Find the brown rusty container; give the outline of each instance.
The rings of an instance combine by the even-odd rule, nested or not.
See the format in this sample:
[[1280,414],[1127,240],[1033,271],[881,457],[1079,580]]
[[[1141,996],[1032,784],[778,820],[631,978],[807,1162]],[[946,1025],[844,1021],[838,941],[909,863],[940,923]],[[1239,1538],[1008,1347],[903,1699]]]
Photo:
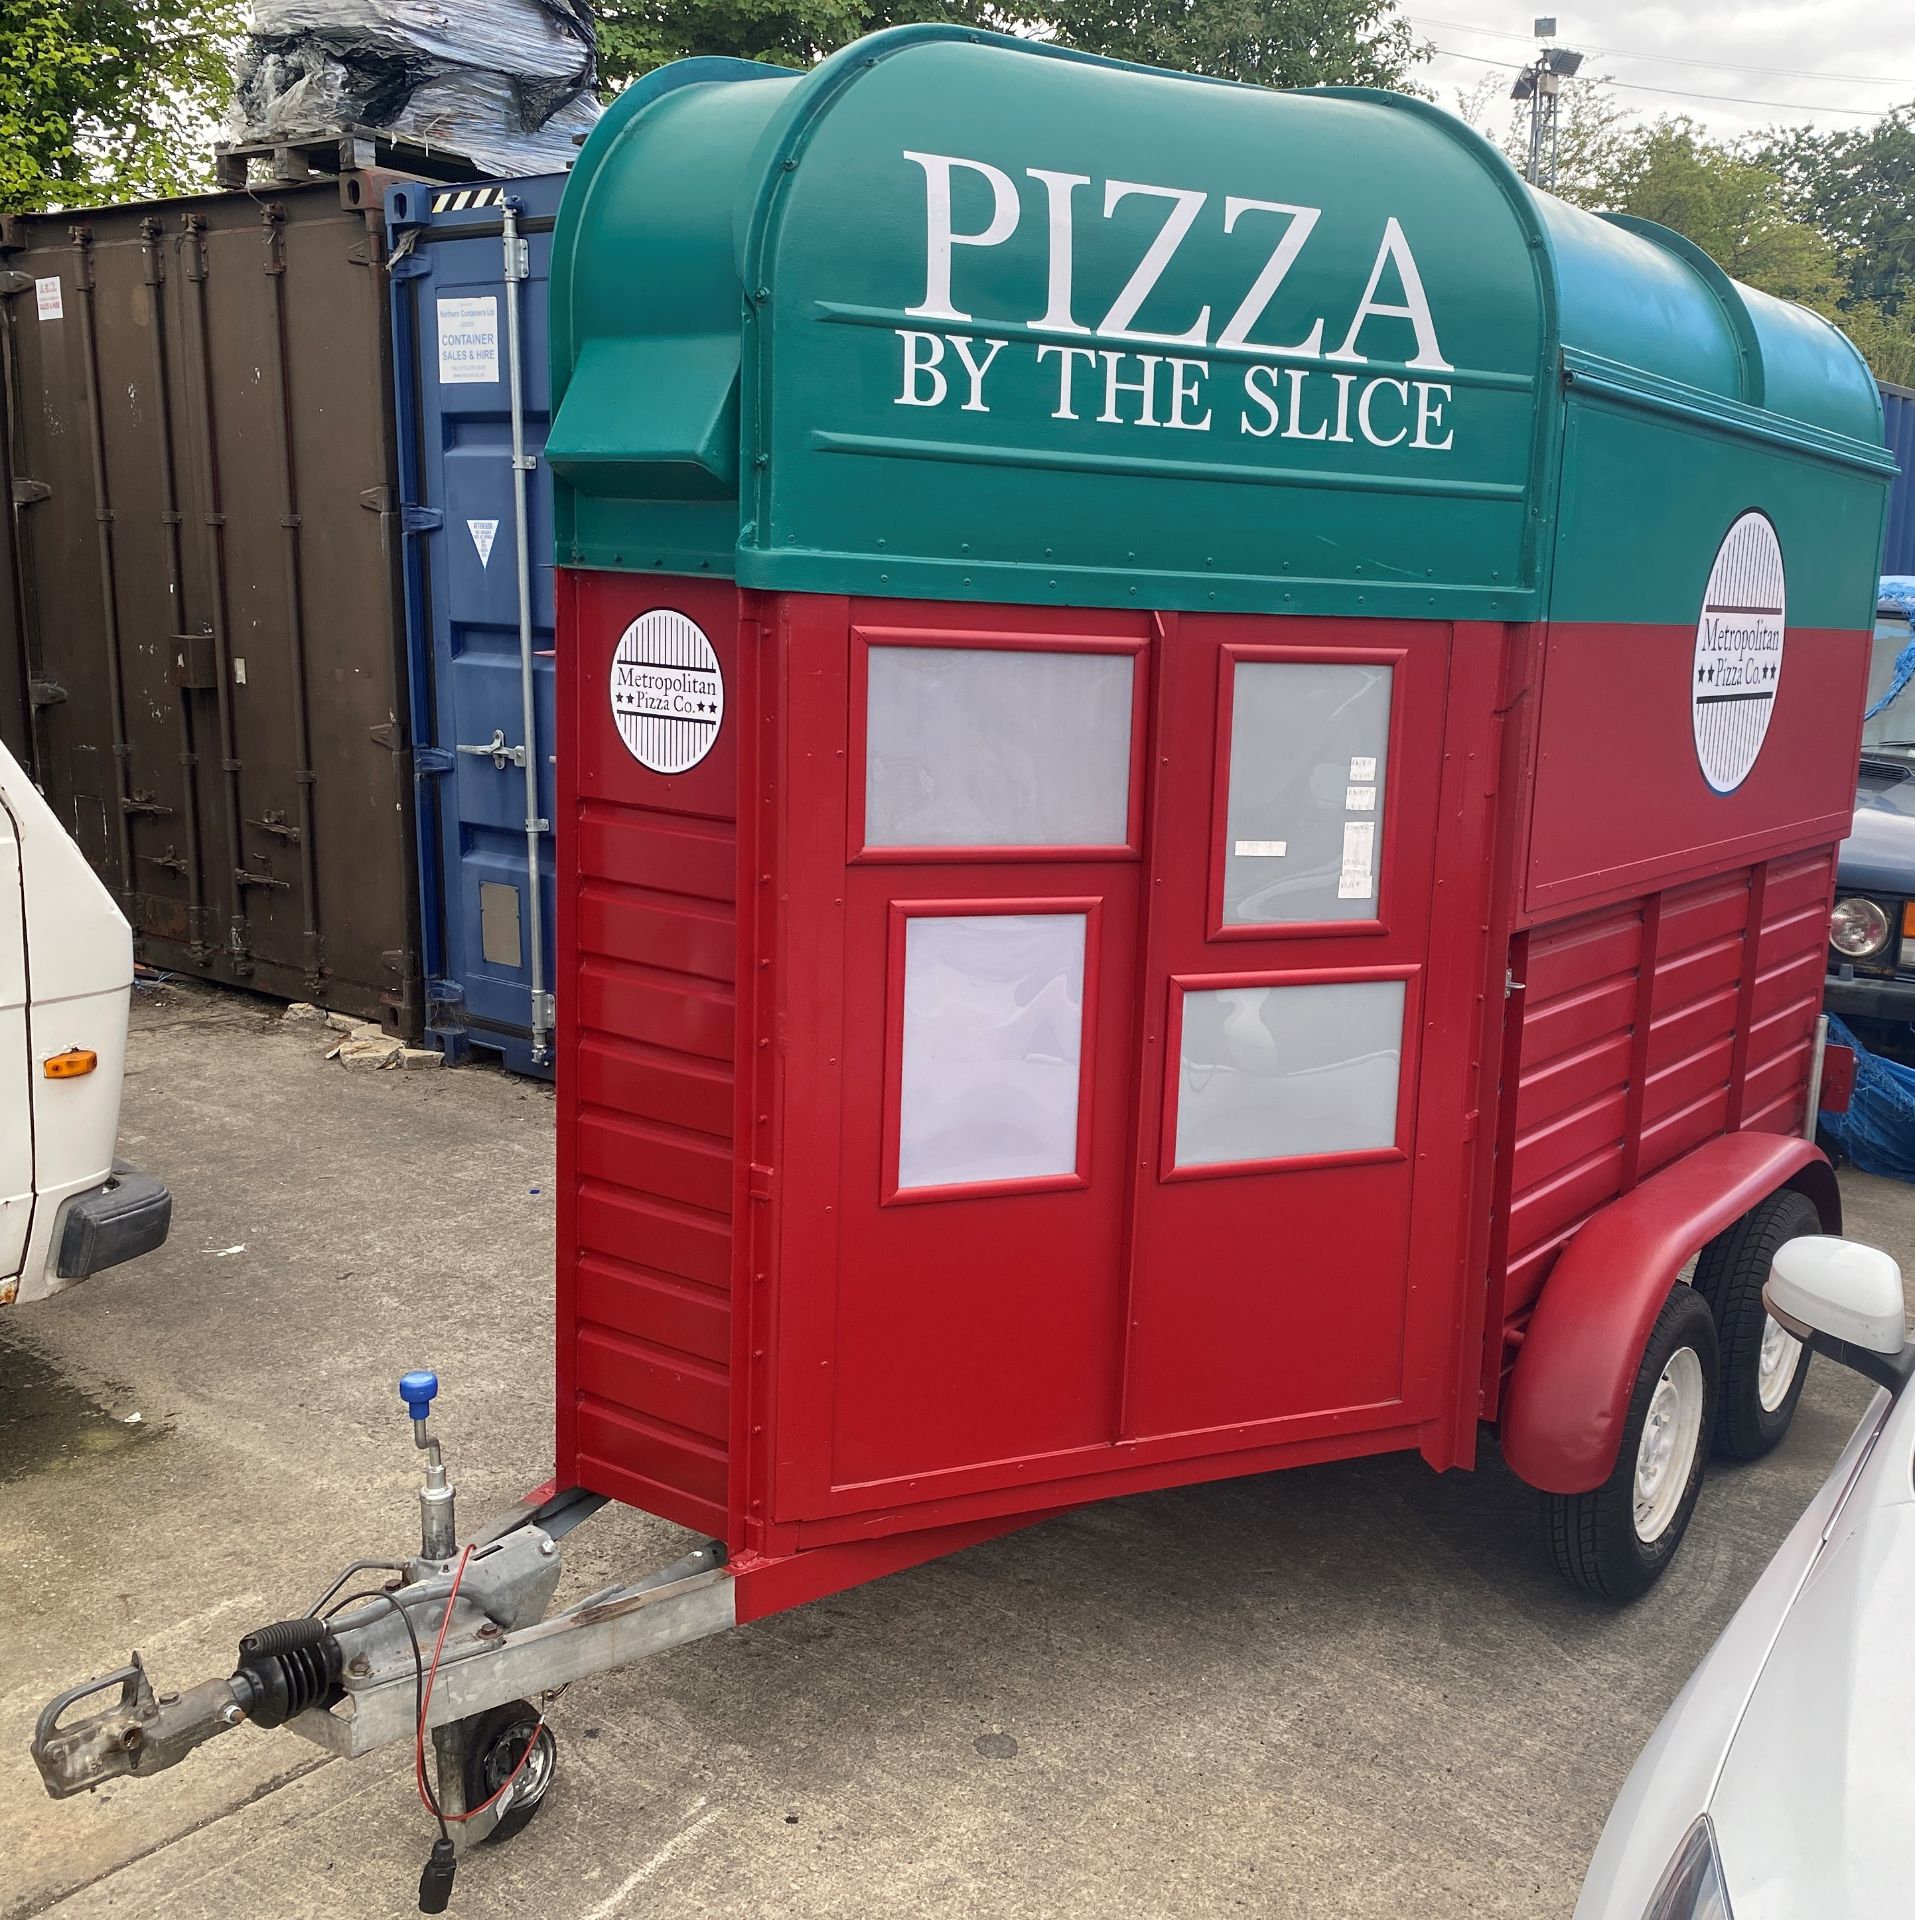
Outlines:
[[125,910],[150,964],[375,1017],[410,1035],[419,1030],[417,899],[382,194],[376,174],[0,222],[0,388],[13,525],[0,547],[0,728]]

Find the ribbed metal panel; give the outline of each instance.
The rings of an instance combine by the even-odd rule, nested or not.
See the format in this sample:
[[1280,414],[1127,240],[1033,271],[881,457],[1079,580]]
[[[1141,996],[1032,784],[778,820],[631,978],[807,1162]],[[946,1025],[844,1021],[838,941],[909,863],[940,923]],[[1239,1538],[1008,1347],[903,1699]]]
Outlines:
[[384,1018],[410,1036],[420,1029],[416,887],[394,472],[384,216],[359,202],[363,176],[0,220],[0,430],[14,509],[11,541],[0,542],[0,724],[132,925],[144,960],[199,977]]

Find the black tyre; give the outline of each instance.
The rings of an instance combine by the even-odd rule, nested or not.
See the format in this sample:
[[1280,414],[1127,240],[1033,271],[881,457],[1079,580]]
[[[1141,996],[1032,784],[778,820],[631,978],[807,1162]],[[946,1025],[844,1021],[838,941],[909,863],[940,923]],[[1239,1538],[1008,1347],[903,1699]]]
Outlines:
[[476,1809],[502,1788],[525,1757],[528,1743],[536,1739],[536,1747],[507,1791],[498,1820],[483,1837],[484,1844],[502,1843],[522,1831],[542,1805],[556,1772],[556,1746],[550,1727],[541,1726],[539,1713],[530,1703],[520,1701],[503,1705],[477,1717],[469,1730],[463,1776],[466,1809]]
[[1675,1284],[1653,1327],[1638,1370],[1614,1469],[1603,1486],[1586,1493],[1544,1496],[1544,1527],[1559,1571],[1580,1587],[1620,1603],[1638,1598],[1660,1577],[1679,1547],[1699,1494],[1715,1411],[1718,1346],[1714,1322],[1706,1303],[1689,1284]]
[[1777,1249],[1790,1239],[1823,1231],[1815,1204],[1800,1192],[1782,1191],[1763,1201],[1704,1247],[1692,1283],[1708,1304],[1716,1324],[1720,1356],[1718,1397],[1713,1440],[1715,1453],[1732,1459],[1751,1460],[1771,1450],[1788,1431],[1803,1389],[1810,1357],[1807,1349],[1779,1326],[1768,1313],[1761,1295]]

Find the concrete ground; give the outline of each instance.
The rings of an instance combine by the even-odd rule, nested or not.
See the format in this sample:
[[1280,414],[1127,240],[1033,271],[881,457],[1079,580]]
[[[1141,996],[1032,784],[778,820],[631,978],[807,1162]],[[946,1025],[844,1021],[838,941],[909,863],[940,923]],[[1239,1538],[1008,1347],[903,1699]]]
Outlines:
[[[1632,1757],[1822,1478],[1868,1397],[1854,1377],[1818,1364],[1789,1441],[1765,1463],[1713,1469],[1677,1567],[1644,1604],[1618,1613],[1566,1590],[1546,1562],[1529,1495],[1488,1450],[1478,1473],[1434,1476],[1412,1457],[1368,1461],[1113,1502],[572,1689],[555,1708],[561,1775],[527,1833],[467,1858],[452,1909],[469,1920],[613,1920],[613,1915],[788,1916],[1369,1916],[1563,1915]],[[446,1442],[470,1522],[547,1475],[551,1418],[552,1096],[489,1071],[349,1073],[324,1061],[322,1039],[257,1002],[172,986],[139,998],[122,1140],[127,1156],[166,1175],[177,1199],[171,1242],[155,1256],[0,1320],[0,1917],[397,1915],[410,1911],[430,1835],[401,1750],[343,1763],[290,1736],[241,1728],[165,1775],[58,1804],[45,1798],[25,1752],[36,1710],[54,1690],[142,1653],[163,1688],[228,1672],[241,1631],[310,1604],[338,1564],[411,1544],[416,1461],[392,1383],[407,1366],[438,1366]],[[687,1537],[632,1512],[608,1511],[566,1542],[570,1594],[669,1559]],[[1915,1194],[1850,1175],[1850,1226],[1915,1267]]]

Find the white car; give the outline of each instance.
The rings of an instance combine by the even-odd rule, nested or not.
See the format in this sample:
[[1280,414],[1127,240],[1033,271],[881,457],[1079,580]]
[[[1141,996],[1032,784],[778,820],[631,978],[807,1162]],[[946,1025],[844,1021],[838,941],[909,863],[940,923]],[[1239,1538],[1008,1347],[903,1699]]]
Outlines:
[[18,762],[0,745],[0,1306],[31,1302],[161,1244],[170,1226],[170,1193],[158,1179],[115,1163],[115,1150],[133,969],[132,939],[127,921]]
[[1909,1842],[1915,1831],[1915,1463],[1915,1343],[1907,1339],[1901,1271],[1885,1252],[1815,1235],[1780,1247],[1764,1295],[1773,1316],[1822,1355],[1860,1371],[1882,1388],[1806,1512],[1658,1727],[1625,1783],[1600,1840],[1576,1910],[1576,1920],[1881,1920],[1915,1913]]

